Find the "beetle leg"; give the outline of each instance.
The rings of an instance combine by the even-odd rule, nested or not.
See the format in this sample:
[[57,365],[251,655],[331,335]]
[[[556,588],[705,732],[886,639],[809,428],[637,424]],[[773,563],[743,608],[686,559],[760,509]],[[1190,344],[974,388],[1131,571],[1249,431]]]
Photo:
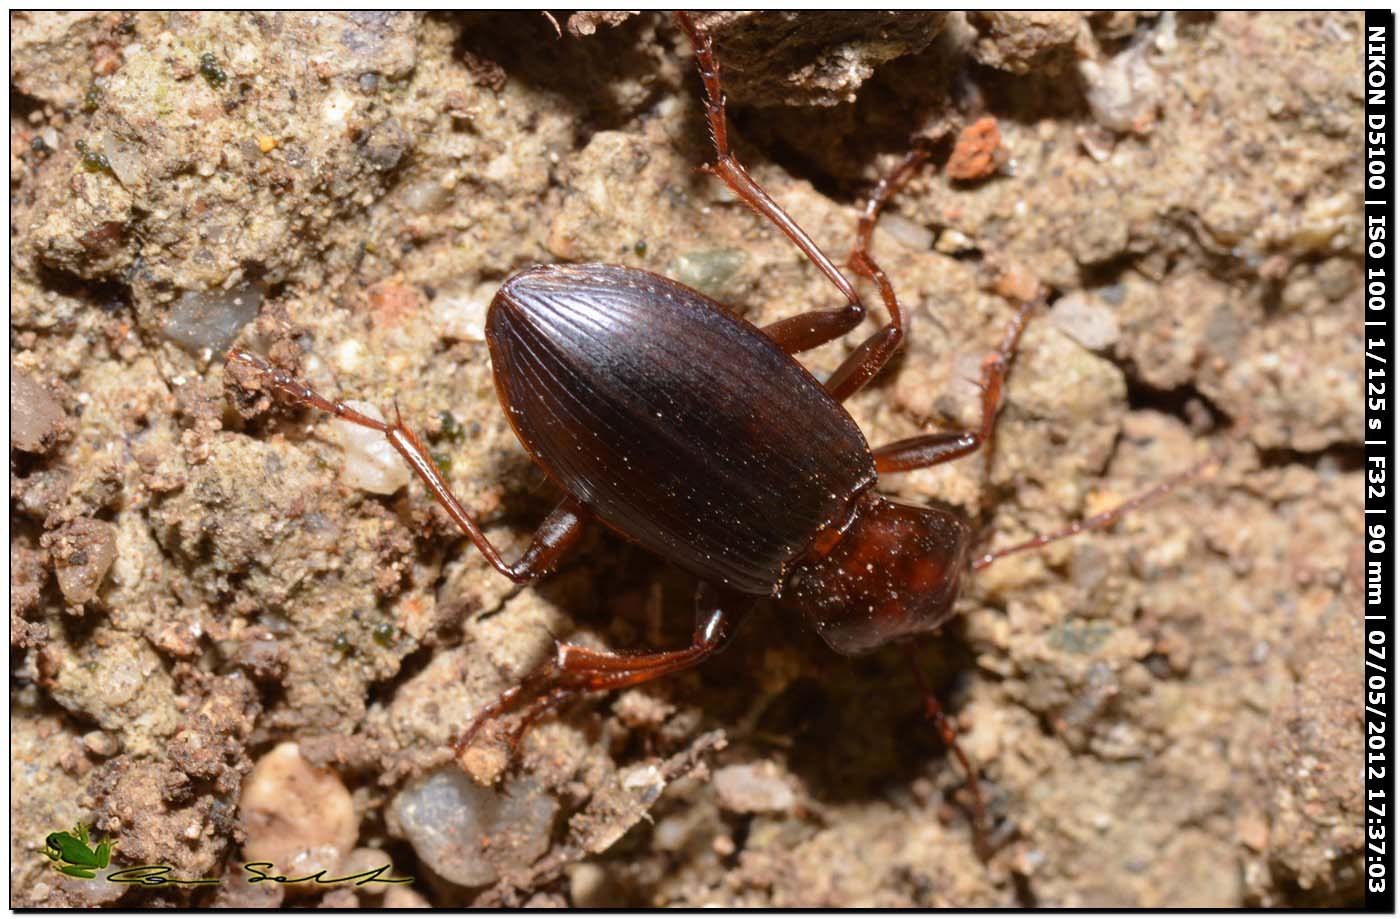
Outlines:
[[984,359],[981,370],[981,420],[979,428],[973,431],[938,432],[898,441],[873,450],[878,473],[901,472],[936,465],[971,454],[986,444],[991,438],[1001,399],[1001,392],[1008,369],[1025,327],[1033,312],[1045,303],[1044,292],[1023,304],[1007,328],[998,349]]
[[577,545],[592,514],[577,499],[570,495],[565,497],[535,531],[527,548],[518,560],[510,565],[507,576],[517,583],[529,582],[555,570],[562,559]]
[[733,636],[739,620],[754,602],[753,597],[722,591],[703,583],[696,592],[696,622],[691,645],[674,651],[639,653],[601,651],[558,642],[553,660],[547,662],[480,712],[452,745],[459,758],[487,723],[518,711],[519,720],[508,736],[513,750],[528,727],[545,714],[583,693],[627,688],[693,667],[724,648]]
[[928,157],[928,150],[916,146],[892,171],[882,178],[868,199],[858,225],[856,240],[849,255],[847,264],[876,283],[890,319],[888,324],[873,334],[845,359],[826,381],[826,389],[836,399],[841,402],[859,390],[880,371],[901,346],[904,335],[904,316],[891,283],[870,253],[871,239],[879,214],[893,195]]
[[834,371],[826,383],[827,391],[840,402],[859,390],[875,376],[898,350],[904,337],[904,316],[891,283],[870,252],[872,236],[879,215],[893,195],[928,157],[927,148],[915,147],[890,173],[883,177],[867,201],[858,225],[856,240],[848,257],[847,264],[876,283],[890,318],[889,323],[871,336]]
[[577,544],[591,513],[574,496],[566,496],[536,531],[529,546],[515,563],[507,563],[486,537],[476,522],[454,496],[428,450],[414,433],[402,423],[395,404],[395,421],[391,424],[372,418],[349,407],[343,401],[327,399],[287,372],[270,364],[265,358],[242,349],[231,349],[227,357],[227,365],[253,374],[261,384],[293,402],[311,406],[346,421],[381,433],[424,483],[434,498],[495,568],[515,583],[525,583],[552,571],[563,557]]
[[[676,12],[676,19],[692,41],[705,90],[706,112],[716,150],[714,171],[742,201],[775,224],[831,281],[848,301],[845,308],[814,311],[768,325],[764,330],[785,352],[796,353],[838,338],[858,326],[865,314],[864,304],[846,277],[796,222],[759,186],[729,150],[726,119],[719,67],[710,36],[699,31],[686,13]],[[865,207],[848,265],[876,282],[890,318],[888,324],[871,336],[839,366],[826,383],[826,390],[841,402],[872,379],[900,347],[904,336],[904,316],[889,280],[869,253],[870,236],[881,208],[927,156],[927,151],[919,148],[909,153],[896,169],[882,179]]]
[[697,65],[704,87],[704,106],[716,152],[716,163],[706,169],[721,179],[743,201],[762,217],[770,221],[792,241],[833,284],[847,301],[847,306],[828,310],[816,310],[770,324],[762,330],[787,353],[795,353],[809,349],[842,336],[859,325],[865,314],[865,307],[858,294],[839,268],[811,238],[753,178],[730,150],[719,64],[710,35],[700,32],[687,13],[677,12],[674,16],[694,46]]
[[924,699],[925,715],[934,722],[945,745],[958,761],[967,777],[967,786],[973,801],[973,824],[974,846],[980,858],[986,861],[991,854],[987,833],[987,813],[977,773],[958,743],[956,731],[943,711],[914,656],[911,645],[905,643],[902,647],[907,661],[923,694]]
[[809,350],[841,337],[859,325],[865,315],[864,306],[858,303],[853,303],[844,308],[825,310],[814,310],[774,322],[762,327],[761,331],[789,355]]

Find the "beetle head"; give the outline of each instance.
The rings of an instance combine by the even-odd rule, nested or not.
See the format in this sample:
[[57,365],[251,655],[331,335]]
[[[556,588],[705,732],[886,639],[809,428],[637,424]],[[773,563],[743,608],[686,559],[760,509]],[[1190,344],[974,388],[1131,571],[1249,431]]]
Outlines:
[[896,640],[933,631],[950,617],[968,552],[970,529],[960,514],[949,506],[920,507],[896,503],[867,491],[839,538],[824,552],[814,551],[792,566],[780,597],[783,604],[798,608],[826,642],[837,652],[850,655],[867,652]]

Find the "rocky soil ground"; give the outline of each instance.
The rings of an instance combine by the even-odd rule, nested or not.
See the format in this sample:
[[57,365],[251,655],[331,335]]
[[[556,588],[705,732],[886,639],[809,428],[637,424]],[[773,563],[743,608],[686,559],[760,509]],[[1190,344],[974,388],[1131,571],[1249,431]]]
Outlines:
[[[605,260],[661,272],[712,295],[758,324],[840,300],[818,271],[699,167],[711,157],[690,47],[664,15],[17,13],[11,16],[11,877],[14,905],[220,905],[1329,906],[1359,904],[1361,885],[1361,18],[1359,14],[706,14],[726,71],[737,150],[759,181],[831,254],[845,254],[867,189],[916,142],[935,153],[883,217],[873,247],[912,316],[906,352],[848,406],[874,444],[977,421],[976,370],[1032,277],[1054,289],[1052,307],[1032,321],[1011,378],[990,468],[975,459],[886,479],[883,490],[910,501],[954,501],[999,545],[1064,526],[1209,458],[1200,477],[1112,529],[999,562],[968,583],[953,628],[917,646],[987,791],[998,850],[985,865],[974,854],[963,776],[936,736],[899,650],[843,660],[776,608],[749,618],[731,649],[694,673],[571,706],[527,735],[514,762],[488,743],[461,769],[446,742],[482,707],[550,652],[551,635],[618,648],[673,648],[688,640],[692,584],[686,575],[600,531],[553,578],[519,589],[494,573],[415,482],[347,473],[347,446],[327,418],[240,395],[220,357],[234,341],[297,371],[323,391],[402,413],[444,462],[454,491],[511,556],[559,496],[523,453],[497,405],[481,324],[495,288],[530,264]],[[172,877],[223,883],[134,887],[62,876],[39,851],[46,836],[82,821],[116,844],[112,865],[169,864]],[[385,864],[413,883],[359,887],[249,883],[243,863],[261,858],[288,872],[352,873]],[[860,330],[803,358],[820,377],[884,319],[877,311]]]

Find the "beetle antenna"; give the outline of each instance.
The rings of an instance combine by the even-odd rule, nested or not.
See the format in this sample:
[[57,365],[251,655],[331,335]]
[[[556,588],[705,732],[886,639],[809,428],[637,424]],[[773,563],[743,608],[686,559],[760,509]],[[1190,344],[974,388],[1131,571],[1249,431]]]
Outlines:
[[967,777],[967,785],[973,800],[973,824],[974,846],[979,857],[985,862],[990,858],[991,852],[987,832],[987,814],[977,773],[958,743],[956,731],[945,714],[916,660],[911,645],[906,643],[901,646],[907,661],[923,694],[924,702],[924,714],[934,722],[945,744],[959,762]]
[[971,571],[980,571],[999,559],[1014,554],[1043,547],[1051,543],[1089,531],[1106,529],[1131,511],[1158,500],[1188,481],[1198,476],[1208,467],[1221,461],[1219,456],[1213,454],[1205,459],[1157,484],[1153,487],[1128,499],[1108,510],[1076,522],[1060,530],[1040,535],[1019,543],[989,552],[970,563]]

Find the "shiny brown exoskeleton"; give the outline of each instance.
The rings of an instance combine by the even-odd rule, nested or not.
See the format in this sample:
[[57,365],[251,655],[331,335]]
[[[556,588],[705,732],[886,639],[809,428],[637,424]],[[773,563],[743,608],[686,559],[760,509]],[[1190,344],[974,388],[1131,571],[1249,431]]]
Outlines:
[[[499,398],[522,445],[566,495],[515,563],[506,562],[449,490],[427,450],[399,418],[386,424],[326,398],[254,354],[235,349],[228,361],[282,395],[383,433],[494,568],[517,583],[530,581],[553,570],[593,519],[694,574],[699,580],[694,638],[687,649],[650,653],[610,653],[559,642],[555,657],[479,715],[456,742],[461,753],[488,720],[519,710],[517,737],[531,721],[577,693],[632,686],[697,664],[727,644],[741,615],[762,597],[799,612],[835,651],[853,655],[936,630],[950,617],[963,575],[1005,555],[1105,524],[1176,483],[1169,482],[1121,507],[1061,531],[973,559],[971,527],[962,513],[948,505],[910,506],[885,499],[874,490],[879,474],[930,466],[971,454],[989,440],[1007,367],[1028,317],[1044,300],[1043,293],[1020,307],[998,349],[982,363],[982,419],[975,431],[933,433],[872,449],[841,403],[875,376],[902,344],[905,319],[890,282],[868,253],[875,219],[890,195],[926,156],[918,149],[879,185],[865,208],[848,265],[877,284],[890,320],[851,354],[823,385],[791,356],[843,336],[864,320],[865,307],[848,279],[750,176],[729,150],[719,70],[709,39],[678,13],[696,51],[717,158],[711,171],[794,242],[847,299],[845,307],[809,312],[758,329],[718,303],[663,276],[612,265],[541,266],[518,273],[505,283],[489,307],[486,330]],[[976,780],[930,692],[927,708],[966,769],[980,814]]]

